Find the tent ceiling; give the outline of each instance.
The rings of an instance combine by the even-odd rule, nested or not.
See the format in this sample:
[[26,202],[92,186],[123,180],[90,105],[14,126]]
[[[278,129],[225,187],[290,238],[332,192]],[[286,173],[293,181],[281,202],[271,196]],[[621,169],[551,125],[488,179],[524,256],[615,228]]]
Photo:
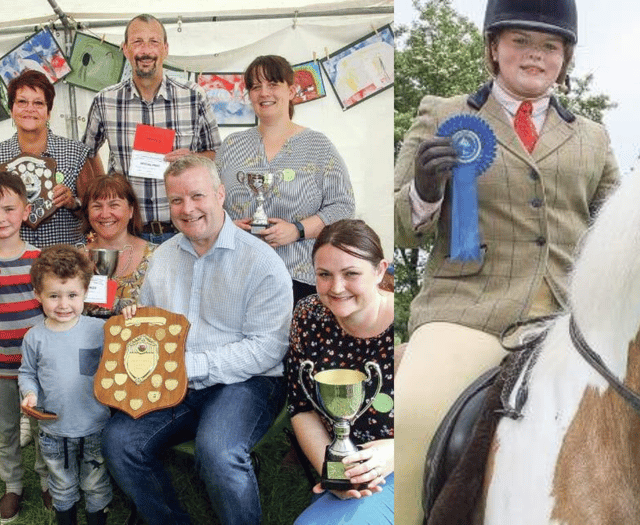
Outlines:
[[[131,0],[112,0],[108,2],[87,0],[58,0],[57,4],[61,11],[77,22],[89,24],[98,22],[112,21],[114,25],[118,22],[130,20],[133,16],[145,12],[151,13],[160,18],[186,20],[190,17],[206,17],[212,20],[219,20],[266,16],[289,16],[297,11],[299,17],[325,15],[336,16],[348,14],[352,11],[373,11],[393,13],[393,0],[348,0],[344,1],[320,0],[304,5],[298,0],[279,0],[272,2],[261,0],[242,0],[238,2],[231,2],[219,0],[182,0],[178,3],[174,0],[143,0],[133,3],[135,10],[131,10],[132,4]],[[27,28],[59,21],[52,5],[46,0],[30,0],[28,10],[22,12],[11,2],[0,2],[0,28]],[[180,10],[175,9],[179,3]]]

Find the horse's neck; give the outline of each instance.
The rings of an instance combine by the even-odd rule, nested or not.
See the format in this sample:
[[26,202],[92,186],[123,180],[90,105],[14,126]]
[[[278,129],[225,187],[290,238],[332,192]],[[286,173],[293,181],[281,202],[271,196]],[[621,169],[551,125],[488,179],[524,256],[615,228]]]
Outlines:
[[[615,524],[635,524],[640,513],[640,486],[637,473],[640,469],[640,417],[621,396],[610,388],[601,395],[595,387],[589,387],[584,393],[576,413],[564,437],[556,465],[553,486],[554,507],[550,518],[558,522],[571,524],[612,523],[611,509],[615,509]],[[628,369],[626,385],[637,391],[640,384],[640,368],[635,362]],[[637,355],[640,348],[637,338],[630,344],[629,355]]]

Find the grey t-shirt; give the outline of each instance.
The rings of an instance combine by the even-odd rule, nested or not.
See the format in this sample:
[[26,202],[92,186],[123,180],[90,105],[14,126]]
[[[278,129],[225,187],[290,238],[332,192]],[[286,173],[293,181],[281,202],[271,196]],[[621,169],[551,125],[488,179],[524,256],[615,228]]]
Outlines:
[[81,316],[76,325],[65,332],[56,332],[48,329],[42,321],[29,330],[23,339],[22,350],[23,355],[18,380],[20,389],[23,394],[29,391],[37,392],[39,406],[58,415],[58,419],[54,421],[40,421],[40,428],[49,434],[61,437],[80,437],[92,434],[102,429],[110,415],[109,409],[97,401],[93,393],[94,377],[99,364],[104,342],[103,320],[89,317]]

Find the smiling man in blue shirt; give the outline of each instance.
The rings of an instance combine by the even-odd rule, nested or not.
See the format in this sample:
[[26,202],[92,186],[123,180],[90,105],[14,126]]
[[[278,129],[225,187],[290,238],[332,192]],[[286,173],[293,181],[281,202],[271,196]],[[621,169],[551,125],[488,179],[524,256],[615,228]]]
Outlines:
[[192,323],[186,343],[185,360],[189,385],[187,396],[178,407],[152,412],[138,419],[119,412],[111,419],[106,430],[104,448],[108,466],[118,484],[130,496],[149,525],[190,523],[188,515],[179,506],[170,480],[157,456],[171,443],[195,438],[197,468],[207,487],[210,498],[223,523],[255,525],[262,520],[257,482],[249,454],[252,448],[264,434],[284,403],[283,358],[287,350],[292,302],[292,282],[283,261],[266,243],[235,226],[222,207],[226,195],[213,162],[203,157],[191,155],[172,163],[164,176],[172,221],[181,233],[161,245],[154,254],[140,294],[140,305],[161,307],[184,315]]

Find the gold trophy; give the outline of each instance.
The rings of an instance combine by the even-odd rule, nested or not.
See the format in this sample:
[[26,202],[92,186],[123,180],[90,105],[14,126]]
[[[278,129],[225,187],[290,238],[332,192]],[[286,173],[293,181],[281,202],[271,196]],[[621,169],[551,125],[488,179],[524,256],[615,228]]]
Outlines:
[[256,195],[257,208],[252,217],[251,228],[251,233],[256,234],[269,227],[268,217],[264,209],[264,203],[267,197],[274,189],[280,179],[280,174],[268,172],[254,173],[243,172],[241,171],[237,173],[237,180],[242,184],[248,186],[251,191]]
[[[341,490],[348,490],[356,488],[345,475],[345,465],[341,462],[344,458],[359,451],[349,437],[351,424],[367,410],[381,390],[382,382],[382,375],[379,365],[374,362],[367,362],[364,366],[367,373],[348,369],[331,369],[319,372],[312,377],[314,363],[308,359],[301,363],[299,371],[299,379],[304,393],[309,400],[317,410],[333,423],[334,440],[326,449],[322,472],[321,485],[324,489]],[[378,383],[374,394],[367,403],[363,406],[365,399],[365,382],[372,382],[371,369],[375,370],[378,376]],[[315,391],[319,404],[315,402],[305,386],[304,377],[304,372],[308,370],[309,380],[315,383]]]

